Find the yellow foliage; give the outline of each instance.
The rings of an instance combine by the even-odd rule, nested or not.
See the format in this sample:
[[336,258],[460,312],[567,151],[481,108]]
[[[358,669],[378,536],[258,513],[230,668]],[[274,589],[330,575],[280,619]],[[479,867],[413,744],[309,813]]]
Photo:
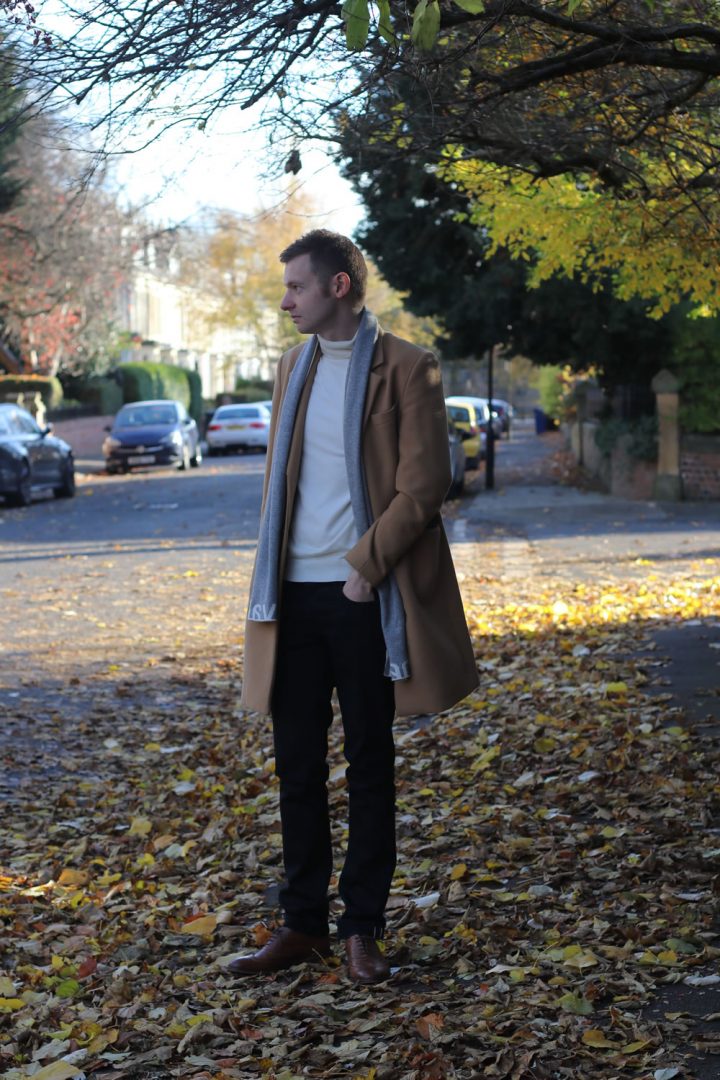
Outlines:
[[620,196],[595,184],[592,177],[563,175],[545,179],[463,156],[462,149],[448,147],[443,175],[447,181],[458,184],[473,200],[472,221],[488,230],[492,253],[503,247],[516,259],[534,262],[528,279],[533,287],[554,275],[576,276],[598,286],[609,273],[620,300],[637,296],[652,302],[655,317],[664,314],[672,305],[687,297],[706,313],[720,312],[720,221],[712,203],[699,210],[697,202],[678,183],[679,172],[687,183],[694,178],[689,164],[684,158],[670,163],[638,160],[638,170],[644,173],[650,194]]

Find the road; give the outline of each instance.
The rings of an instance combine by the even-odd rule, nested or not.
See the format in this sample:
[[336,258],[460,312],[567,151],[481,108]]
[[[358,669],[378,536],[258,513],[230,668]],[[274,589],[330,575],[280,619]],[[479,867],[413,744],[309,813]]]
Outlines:
[[[214,459],[187,473],[165,470],[138,472],[123,477],[87,476],[81,478],[75,500],[42,499],[23,509],[0,508],[0,604],[4,628],[0,667],[0,750],[14,738],[12,760],[18,779],[23,745],[29,754],[34,743],[51,768],[53,717],[92,718],[97,689],[114,687],[128,706],[165,696],[171,701],[179,680],[200,667],[240,655],[247,588],[256,539],[265,459],[264,454]],[[34,729],[26,724],[28,713],[34,717]]]

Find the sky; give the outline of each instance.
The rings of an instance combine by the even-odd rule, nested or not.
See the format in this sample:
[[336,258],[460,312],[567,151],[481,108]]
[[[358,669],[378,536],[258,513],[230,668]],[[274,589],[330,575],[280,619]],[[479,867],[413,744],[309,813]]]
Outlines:
[[[280,181],[267,179],[269,149],[259,136],[251,132],[183,133],[175,129],[144,149],[115,157],[115,175],[130,202],[147,204],[148,216],[163,224],[187,222],[197,224],[206,210],[214,208],[230,209],[240,213],[252,213],[260,209],[267,209],[281,202],[287,189],[285,175]],[[308,220],[308,227],[327,227],[349,234],[353,233],[362,216],[360,203],[349,185],[339,174],[334,164],[319,148],[301,149],[303,168],[293,179],[293,186],[300,185],[323,210],[322,215]]]
[[[281,204],[288,187],[281,168],[289,147],[276,151],[268,147],[267,134],[260,126],[260,106],[244,112],[230,105],[209,122],[204,132],[189,124],[174,126],[144,148],[128,153],[127,149],[145,143],[154,130],[145,116],[134,130],[121,128],[117,131],[101,126],[91,138],[94,145],[102,144],[109,150],[125,150],[110,156],[116,180],[130,202],[147,206],[148,217],[160,224],[199,224],[209,209],[226,209],[249,214]],[[293,186],[301,186],[325,212],[308,222],[307,227],[327,227],[352,235],[363,214],[358,198],[319,145],[313,148],[300,147],[304,167],[293,179]],[[69,37],[78,30],[75,22],[68,18],[63,3],[47,0],[43,7],[43,25]],[[68,118],[87,123],[106,112],[106,91],[89,93],[82,106],[65,108]],[[175,110],[175,91],[169,91],[164,106],[162,96],[155,101],[158,114],[170,117]],[[282,180],[270,181],[267,175],[280,172]],[[272,154],[280,155],[279,167]]]

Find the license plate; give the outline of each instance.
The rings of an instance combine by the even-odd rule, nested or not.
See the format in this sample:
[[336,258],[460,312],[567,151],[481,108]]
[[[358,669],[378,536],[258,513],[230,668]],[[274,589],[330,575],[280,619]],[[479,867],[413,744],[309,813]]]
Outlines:
[[155,462],[155,456],[150,454],[140,455],[130,456],[128,459],[128,464],[133,465],[151,464]]
[[226,424],[227,430],[245,430],[247,426],[246,424]]

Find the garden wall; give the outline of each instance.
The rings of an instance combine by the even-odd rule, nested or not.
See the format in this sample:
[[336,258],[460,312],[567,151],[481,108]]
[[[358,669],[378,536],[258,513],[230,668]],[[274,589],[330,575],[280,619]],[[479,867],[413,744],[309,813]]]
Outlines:
[[720,435],[686,435],[681,438],[680,455],[680,470],[683,486],[684,498],[692,500],[701,500],[720,499]]

